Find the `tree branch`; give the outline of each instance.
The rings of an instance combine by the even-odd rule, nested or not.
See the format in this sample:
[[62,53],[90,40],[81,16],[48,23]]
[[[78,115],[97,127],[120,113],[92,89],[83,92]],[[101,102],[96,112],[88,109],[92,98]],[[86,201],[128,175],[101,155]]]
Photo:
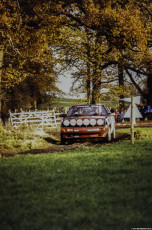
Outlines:
[[143,97],[145,96],[144,92],[143,91],[140,87],[135,81],[132,76],[132,74],[127,70],[129,69],[125,69],[125,70],[129,77],[131,81],[136,88]]
[[119,63],[116,61],[109,61],[103,65],[100,66],[101,71],[102,70],[106,68],[111,65],[117,65]]
[[147,76],[148,76],[147,73],[144,72],[138,69],[136,69],[132,67],[127,67],[127,69],[128,69],[142,75]]

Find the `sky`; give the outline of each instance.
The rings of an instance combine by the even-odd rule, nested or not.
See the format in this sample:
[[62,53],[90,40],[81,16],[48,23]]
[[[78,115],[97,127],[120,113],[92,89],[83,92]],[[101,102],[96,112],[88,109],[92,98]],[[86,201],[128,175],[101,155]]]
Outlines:
[[65,75],[60,75],[58,80],[57,87],[62,90],[62,91],[66,93],[65,97],[68,98],[75,98],[80,99],[84,98],[84,94],[80,94],[76,96],[77,95],[73,96],[70,94],[70,89],[72,86],[72,80],[73,80],[71,75],[68,73],[66,75],[64,74]]
[[72,81],[71,76],[67,74],[66,76],[62,75],[59,76],[59,79],[57,85],[59,88],[60,89],[64,92],[68,94],[70,93],[70,89],[72,85]]

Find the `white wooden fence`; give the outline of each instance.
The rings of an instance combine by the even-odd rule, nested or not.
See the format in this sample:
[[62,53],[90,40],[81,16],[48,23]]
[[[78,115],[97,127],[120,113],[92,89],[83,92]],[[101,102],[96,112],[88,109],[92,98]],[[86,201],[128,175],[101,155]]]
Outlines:
[[57,113],[53,110],[49,111],[41,111],[27,112],[11,113],[10,111],[10,120],[11,124],[15,127],[19,127],[19,126],[23,125],[27,126],[31,124],[31,125],[35,125],[42,128],[45,126],[54,128],[55,127],[61,123],[61,120],[60,113]]

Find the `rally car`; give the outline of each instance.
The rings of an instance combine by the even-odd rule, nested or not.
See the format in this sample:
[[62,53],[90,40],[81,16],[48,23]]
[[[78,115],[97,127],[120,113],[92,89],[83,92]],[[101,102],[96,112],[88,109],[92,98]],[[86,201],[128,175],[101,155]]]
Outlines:
[[103,105],[99,104],[97,105],[76,105],[71,107],[67,113],[67,114],[63,115],[63,118],[61,126],[61,144],[65,144],[71,141],[72,142],[76,139],[81,139],[81,138],[85,139],[92,138],[107,138],[108,141],[111,141],[116,136],[115,129],[115,121],[114,114],[110,112],[109,108]]

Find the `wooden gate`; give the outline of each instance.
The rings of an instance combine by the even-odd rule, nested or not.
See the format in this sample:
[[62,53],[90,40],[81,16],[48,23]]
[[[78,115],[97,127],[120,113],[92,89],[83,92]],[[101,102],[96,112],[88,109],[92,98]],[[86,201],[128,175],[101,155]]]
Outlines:
[[29,124],[34,125],[36,125],[38,127],[43,127],[45,126],[54,128],[55,127],[61,123],[60,113],[56,113],[53,109],[52,111],[42,111],[26,112],[14,113],[10,113],[10,120],[11,124],[15,127],[18,127],[22,125],[28,126]]

